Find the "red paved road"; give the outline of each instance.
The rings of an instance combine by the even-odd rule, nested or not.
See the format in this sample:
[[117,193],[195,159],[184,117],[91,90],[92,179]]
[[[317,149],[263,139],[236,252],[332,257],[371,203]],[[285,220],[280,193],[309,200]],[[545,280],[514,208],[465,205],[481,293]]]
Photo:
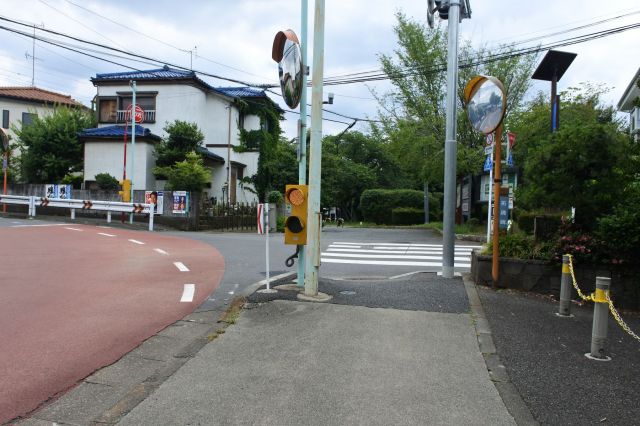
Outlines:
[[[224,273],[224,260],[215,248],[200,242],[149,232],[139,232],[79,225],[42,227],[2,228],[0,234],[0,424],[34,409],[42,402],[73,385],[100,367],[110,364],[168,325],[191,313],[218,285]],[[195,284],[195,296],[192,303],[180,302],[186,283]],[[190,271],[181,273],[173,262],[182,262]],[[134,239],[146,244],[140,245],[127,240]],[[155,248],[168,252],[161,255]],[[99,232],[116,235],[105,236]]]

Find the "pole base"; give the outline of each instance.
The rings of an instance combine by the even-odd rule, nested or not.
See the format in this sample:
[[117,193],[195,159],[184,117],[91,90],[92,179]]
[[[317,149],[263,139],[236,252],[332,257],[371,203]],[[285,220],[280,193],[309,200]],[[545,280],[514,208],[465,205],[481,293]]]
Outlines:
[[[446,276],[445,278],[460,277],[463,275],[459,272],[452,272],[454,273],[450,276]],[[443,271],[439,271],[438,273],[437,271],[437,276],[444,276],[444,272]]]
[[604,362],[611,361],[611,357],[607,356],[606,356],[603,358],[595,357],[590,354],[592,353],[584,353],[585,357],[591,360]]
[[271,294],[279,292],[275,289],[268,289],[267,288],[263,289],[257,290],[257,293],[259,293],[266,294],[264,293]]
[[573,318],[574,316],[573,314],[569,314],[567,315],[561,314],[557,312],[554,314],[558,317],[563,318]]
[[304,289],[304,287],[298,287],[297,284],[285,284],[281,285],[278,285],[273,288],[279,291],[300,291]]
[[297,295],[298,300],[312,302],[326,302],[330,301],[333,297],[327,294],[318,291],[317,295],[313,296],[308,295],[301,293]]

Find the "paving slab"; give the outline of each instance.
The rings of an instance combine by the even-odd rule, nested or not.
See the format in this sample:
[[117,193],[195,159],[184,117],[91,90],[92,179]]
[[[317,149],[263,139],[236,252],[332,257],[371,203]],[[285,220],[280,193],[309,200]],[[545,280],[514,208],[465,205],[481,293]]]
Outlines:
[[205,347],[143,402],[120,421],[122,425],[214,424],[313,425],[356,424],[474,424],[511,425],[515,423],[490,379],[478,347],[472,320],[468,314],[439,313],[275,300],[244,311],[236,323],[213,342]]

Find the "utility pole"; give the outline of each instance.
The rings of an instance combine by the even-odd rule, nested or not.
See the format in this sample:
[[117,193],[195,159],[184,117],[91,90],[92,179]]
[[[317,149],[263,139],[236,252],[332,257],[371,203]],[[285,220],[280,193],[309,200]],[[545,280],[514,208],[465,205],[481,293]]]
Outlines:
[[460,0],[451,0],[449,4],[448,17],[448,59],[446,115],[445,157],[444,174],[443,235],[443,262],[442,277],[447,278],[453,278],[454,272],[455,232],[454,225],[456,197],[456,167],[457,148],[456,143],[457,121],[457,103],[458,55],[458,31],[460,11]]
[[[307,183],[306,175],[307,163],[306,143],[307,137],[307,72],[308,68],[307,63],[307,48],[308,4],[308,0],[301,0],[301,44],[300,42],[303,69],[302,72],[302,90],[300,104],[300,113],[298,141],[299,157],[299,184],[303,185]],[[298,257],[297,286],[303,289],[305,280],[305,257],[306,247],[300,244]]]
[[320,239],[321,213],[320,209],[321,173],[321,153],[323,89],[324,47],[325,0],[316,0],[315,5],[312,89],[312,113],[310,151],[309,190],[309,204],[307,221],[308,237],[308,249],[305,261],[305,285],[304,296],[311,298],[318,298],[318,280],[320,261]]
[[[136,121],[135,117],[136,113],[136,82],[135,80],[130,83],[132,90],[131,120],[132,128],[132,132],[131,139],[132,143],[131,156],[131,174],[130,172],[131,180],[130,199],[133,204],[134,200],[134,188],[135,182],[134,178],[135,164],[135,151],[136,129]],[[130,215],[130,223],[133,223],[133,212]]]

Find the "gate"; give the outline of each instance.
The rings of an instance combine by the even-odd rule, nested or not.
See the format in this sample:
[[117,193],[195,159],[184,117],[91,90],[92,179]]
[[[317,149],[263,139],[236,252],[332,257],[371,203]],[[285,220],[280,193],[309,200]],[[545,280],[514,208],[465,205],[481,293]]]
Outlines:
[[257,230],[257,203],[245,204],[247,203],[240,203],[236,204],[231,204],[203,205],[199,219],[199,229],[204,230],[239,231],[246,231]]

